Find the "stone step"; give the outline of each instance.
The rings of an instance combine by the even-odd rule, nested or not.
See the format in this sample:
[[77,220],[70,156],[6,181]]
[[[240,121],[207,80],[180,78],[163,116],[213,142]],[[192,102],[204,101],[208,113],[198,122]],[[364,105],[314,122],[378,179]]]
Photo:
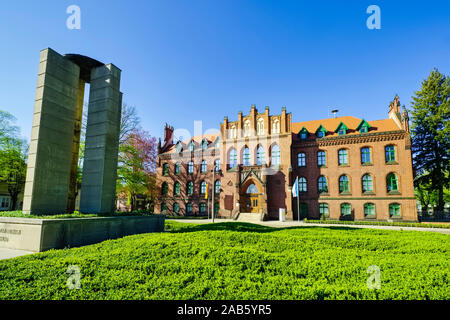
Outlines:
[[238,217],[237,221],[244,222],[260,222],[261,220],[261,214],[259,213],[247,213],[241,212]]

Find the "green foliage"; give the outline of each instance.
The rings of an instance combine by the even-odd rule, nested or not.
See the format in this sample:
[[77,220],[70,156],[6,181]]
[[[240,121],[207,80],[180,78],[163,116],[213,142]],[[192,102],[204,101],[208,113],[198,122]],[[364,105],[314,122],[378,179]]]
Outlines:
[[98,214],[87,214],[76,211],[73,213],[68,213],[52,215],[35,215],[25,214],[21,211],[0,211],[0,217],[15,217],[20,218],[43,219],[58,219],[81,218],[105,217],[128,216],[148,216],[153,214],[147,211],[141,210],[136,210],[131,212],[127,212],[117,211],[112,213]]
[[20,131],[18,127],[13,124],[16,119],[10,114],[1,110],[0,111],[0,183],[5,183],[12,200],[12,208],[16,207],[18,194],[23,190],[25,184],[28,147],[27,142],[20,138]]
[[[332,228],[304,227],[278,229],[245,223],[223,223],[194,225],[168,221],[166,232],[130,236],[80,248],[56,250],[0,261],[0,299],[231,299],[286,299],[290,300],[319,299],[450,299],[449,277],[450,245],[448,235],[427,232],[374,230],[336,227]],[[373,290],[367,289],[367,267],[376,264],[381,270],[381,289]],[[66,271],[70,265],[77,265],[80,269],[81,288],[69,290],[66,285],[68,277]]]
[[385,226],[413,227],[428,228],[450,228],[450,223],[441,223],[437,224],[427,223],[402,222],[392,221],[393,222],[383,221],[356,221],[334,220],[327,220],[321,219],[323,220],[309,220],[304,222],[309,223],[317,223],[328,224],[351,225],[362,225]]
[[438,193],[437,206],[439,211],[442,211],[444,206],[444,189],[449,187],[450,180],[449,176],[450,162],[449,156],[450,152],[450,79],[441,73],[435,68],[426,80],[422,81],[422,86],[420,90],[416,92],[411,105],[412,121],[412,147],[414,167],[417,173],[416,186],[420,185],[422,189],[431,193],[435,189]]

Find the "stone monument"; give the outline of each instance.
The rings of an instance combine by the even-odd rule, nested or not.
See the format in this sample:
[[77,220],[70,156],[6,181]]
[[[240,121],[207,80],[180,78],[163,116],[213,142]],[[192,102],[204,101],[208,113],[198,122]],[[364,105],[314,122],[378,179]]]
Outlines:
[[84,213],[109,213],[115,210],[115,192],[117,175],[118,145],[121,115],[122,95],[120,91],[120,80],[121,70],[112,64],[105,64],[85,56],[74,54],[61,55],[51,49],[41,50],[36,94],[24,198],[23,212],[36,215],[70,213],[74,211],[77,186],[78,154],[80,140],[85,84],[90,83],[89,104],[80,203],[80,211]]

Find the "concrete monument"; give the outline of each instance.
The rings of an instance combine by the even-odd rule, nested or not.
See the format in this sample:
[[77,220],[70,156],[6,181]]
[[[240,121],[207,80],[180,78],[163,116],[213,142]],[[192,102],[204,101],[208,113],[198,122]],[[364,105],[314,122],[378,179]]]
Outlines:
[[74,211],[77,186],[78,153],[80,140],[85,84],[90,82],[89,105],[86,134],[85,152],[81,190],[80,211],[84,213],[108,213],[115,209],[115,192],[117,175],[118,145],[121,115],[122,94],[120,90],[120,80],[121,70],[112,64],[105,64],[85,56],[74,54],[61,55],[51,49],[41,50],[36,94],[23,207],[24,213],[35,214],[57,214]]

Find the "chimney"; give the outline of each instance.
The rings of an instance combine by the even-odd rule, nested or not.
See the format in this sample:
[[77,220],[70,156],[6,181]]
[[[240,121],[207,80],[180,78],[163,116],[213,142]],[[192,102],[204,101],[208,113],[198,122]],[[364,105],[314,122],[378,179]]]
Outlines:
[[390,104],[389,107],[389,111],[388,116],[396,123],[399,128],[401,128],[403,127],[401,121],[402,121],[400,111],[400,103],[398,95],[396,95],[394,99]]
[[165,146],[174,144],[173,143],[173,133],[174,129],[166,123],[164,129],[164,144]]

